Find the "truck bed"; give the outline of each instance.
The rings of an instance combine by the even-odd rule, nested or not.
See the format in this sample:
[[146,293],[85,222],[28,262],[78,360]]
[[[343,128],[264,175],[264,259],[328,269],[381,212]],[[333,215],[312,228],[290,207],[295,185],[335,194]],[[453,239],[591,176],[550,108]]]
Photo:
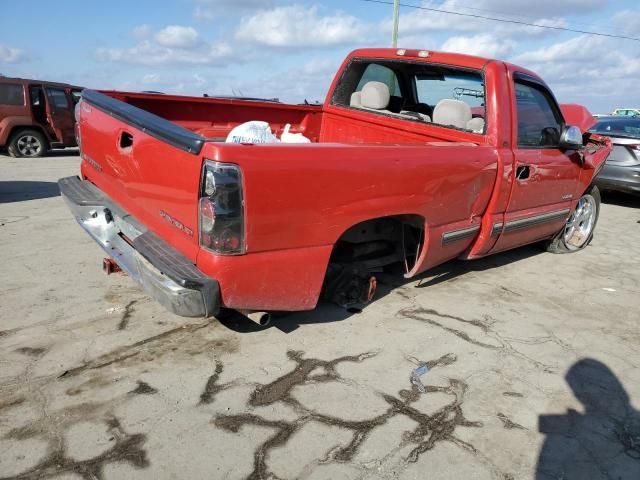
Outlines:
[[465,140],[460,141],[457,137],[465,136],[465,132],[425,132],[425,123],[420,121],[408,122],[398,115],[395,120],[402,122],[402,129],[389,128],[388,123],[390,118],[394,120],[393,116],[375,115],[346,108],[339,114],[325,112],[322,105],[294,105],[275,102],[207,97],[196,97],[109,91],[102,91],[103,94],[169,121],[202,137],[205,141],[224,142],[229,132],[235,127],[245,122],[256,120],[268,122],[276,136],[280,137],[286,124],[291,124],[291,133],[302,133],[314,143],[318,143],[419,144],[432,141],[434,145],[445,146],[448,142],[461,143],[469,143]]

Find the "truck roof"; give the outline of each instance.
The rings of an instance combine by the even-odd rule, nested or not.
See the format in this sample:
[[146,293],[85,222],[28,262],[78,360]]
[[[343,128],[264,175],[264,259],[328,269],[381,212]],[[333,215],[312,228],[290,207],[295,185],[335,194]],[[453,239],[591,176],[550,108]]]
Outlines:
[[416,49],[394,48],[364,48],[352,51],[346,58],[349,59],[356,57],[367,57],[380,58],[394,60],[400,60],[404,59],[447,64],[479,69],[492,59],[463,54],[435,51],[426,49],[422,50]]
[[83,89],[84,87],[74,85],[65,83],[34,79],[27,79],[16,77],[10,77],[0,76],[0,82],[15,82],[26,83],[41,84],[60,87],[64,88]]
[[538,79],[542,80],[536,73],[520,66],[499,60],[471,55],[430,50],[426,49],[422,50],[418,49],[392,48],[365,48],[352,51],[347,57],[345,63],[354,58],[361,57],[378,58],[392,60],[402,60],[402,59],[432,63],[464,67],[475,69],[482,69],[488,62],[497,61],[501,62],[507,66],[509,70],[521,72]]

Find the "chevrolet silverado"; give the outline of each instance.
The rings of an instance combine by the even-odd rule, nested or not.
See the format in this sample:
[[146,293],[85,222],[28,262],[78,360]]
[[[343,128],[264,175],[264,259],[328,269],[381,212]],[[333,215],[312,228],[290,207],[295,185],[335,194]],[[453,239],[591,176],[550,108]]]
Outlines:
[[[611,149],[610,140],[586,132],[595,122],[585,107],[559,104],[545,82],[531,71],[509,63],[467,55],[403,49],[359,49],[349,54],[334,78],[323,105],[293,105],[261,101],[85,90],[76,111],[81,154],[80,176],[59,179],[60,190],[78,222],[122,270],[171,311],[182,316],[217,316],[221,309],[264,312],[314,309],[321,297],[344,306],[371,301],[376,289],[376,274],[390,268],[402,269],[406,279],[453,258],[473,259],[534,242],[546,242],[547,250],[557,253],[580,251],[590,242],[598,218],[600,198],[593,181]],[[224,143],[231,129],[251,120],[266,121],[277,137],[289,123],[292,133],[301,133],[312,142],[303,144]]]

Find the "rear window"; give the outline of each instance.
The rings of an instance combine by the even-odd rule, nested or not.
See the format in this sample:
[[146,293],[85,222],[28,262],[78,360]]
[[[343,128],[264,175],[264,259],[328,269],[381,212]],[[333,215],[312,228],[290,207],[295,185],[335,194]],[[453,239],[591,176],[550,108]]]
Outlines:
[[485,119],[486,114],[484,77],[480,71],[419,61],[355,58],[347,65],[334,90],[331,99],[332,104],[406,121],[431,124],[446,128],[452,128],[481,134],[486,131]]
[[21,84],[0,83],[0,105],[7,105],[20,106],[24,105],[24,93],[23,88]]
[[463,101],[473,108],[477,108],[484,107],[485,100],[483,79],[481,75],[476,73],[460,72],[451,72],[438,75],[432,75],[426,74],[416,75],[415,79],[418,101],[425,104],[436,105],[441,99],[454,99]]

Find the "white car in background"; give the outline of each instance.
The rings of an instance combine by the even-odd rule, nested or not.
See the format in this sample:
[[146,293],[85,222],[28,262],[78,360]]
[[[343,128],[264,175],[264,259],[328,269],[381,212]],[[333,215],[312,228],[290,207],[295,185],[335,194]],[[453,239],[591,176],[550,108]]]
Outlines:
[[640,108],[618,108],[620,109],[615,109],[612,113],[612,115],[632,116],[640,116]]

